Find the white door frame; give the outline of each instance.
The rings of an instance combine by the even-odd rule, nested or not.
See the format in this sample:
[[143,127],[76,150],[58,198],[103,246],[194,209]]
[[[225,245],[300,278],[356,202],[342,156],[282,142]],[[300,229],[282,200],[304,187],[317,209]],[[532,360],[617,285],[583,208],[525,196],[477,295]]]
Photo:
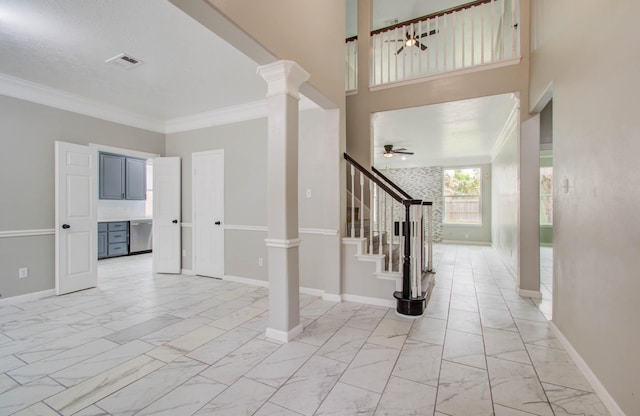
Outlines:
[[[217,149],[215,150],[211,150],[192,153],[192,167],[191,171],[192,177],[192,196],[191,200],[192,212],[192,270],[193,274],[197,274],[196,263],[196,255],[197,249],[196,232],[198,225],[196,213],[196,186],[194,157],[198,156],[217,155],[221,155],[223,159],[223,168],[224,166],[224,149]],[[223,197],[222,212],[220,220],[222,223],[220,226],[224,233],[224,180],[223,182],[223,192],[222,199]],[[223,246],[223,250],[220,261],[222,265],[222,275],[224,275],[224,243]],[[219,278],[224,276],[215,276]]]

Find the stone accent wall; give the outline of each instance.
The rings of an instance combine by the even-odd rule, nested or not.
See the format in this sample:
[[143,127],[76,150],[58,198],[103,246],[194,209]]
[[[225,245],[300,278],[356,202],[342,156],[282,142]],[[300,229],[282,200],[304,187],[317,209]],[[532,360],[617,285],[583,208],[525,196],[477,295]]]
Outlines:
[[443,218],[442,214],[443,206],[443,167],[419,167],[421,168],[389,169],[380,170],[384,175],[400,187],[412,197],[415,198],[433,202],[433,230],[434,242],[438,242],[442,241],[442,228]]

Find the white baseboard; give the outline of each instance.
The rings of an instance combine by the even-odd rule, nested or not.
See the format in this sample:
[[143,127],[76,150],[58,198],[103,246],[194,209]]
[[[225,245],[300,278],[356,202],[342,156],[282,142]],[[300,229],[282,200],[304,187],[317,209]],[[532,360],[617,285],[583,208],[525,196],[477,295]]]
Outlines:
[[50,289],[48,290],[42,291],[21,295],[5,298],[0,299],[0,304],[5,305],[11,305],[24,302],[38,300],[47,297],[55,295],[55,289]]
[[279,342],[286,343],[293,339],[303,332],[303,328],[302,324],[298,324],[297,326],[288,331],[284,331],[278,330],[271,328],[266,328],[265,335],[268,338]]
[[588,365],[558,328],[552,320],[549,324],[550,329],[563,346],[566,351],[573,360],[577,366],[594,389],[597,394],[612,416],[625,416],[625,414],[597,377],[593,372]]
[[301,287],[300,286],[299,291],[301,294],[305,294],[313,296],[323,297],[325,295],[325,291],[320,289],[310,288]]
[[389,299],[385,299],[375,298],[349,294],[341,295],[342,300],[347,301],[364,304],[383,307],[396,308],[396,301]]
[[536,299],[541,299],[542,295],[540,291],[527,290],[516,288],[516,291],[518,295],[522,297],[526,297]]
[[465,245],[484,246],[491,246],[492,244],[491,242],[481,241],[459,240],[442,240],[441,242],[442,244],[455,245]]
[[186,275],[194,275],[194,274],[193,270],[189,269],[181,269],[181,274]]
[[337,294],[333,294],[325,293],[322,296],[323,300],[335,302],[341,302],[342,300],[342,296]]
[[268,281],[250,278],[240,277],[229,275],[224,275],[222,279],[225,280],[239,283],[257,286],[264,287],[268,287],[269,285]]

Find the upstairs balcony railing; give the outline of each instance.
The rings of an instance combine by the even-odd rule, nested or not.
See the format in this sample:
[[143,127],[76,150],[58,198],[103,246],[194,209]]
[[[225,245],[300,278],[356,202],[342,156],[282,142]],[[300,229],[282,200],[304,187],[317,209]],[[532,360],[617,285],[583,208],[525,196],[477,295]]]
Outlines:
[[[452,72],[494,64],[505,64],[520,58],[520,0],[479,0],[461,6],[380,29],[371,32],[370,45],[371,56],[370,79],[370,86],[374,87]],[[357,38],[346,39],[347,62],[357,62]],[[347,65],[346,80],[357,79],[357,65]],[[354,91],[358,87],[347,80],[347,91]]]
[[[366,254],[385,256],[384,272],[402,274],[402,290],[394,293],[397,303],[397,312],[407,315],[421,315],[425,309],[430,287],[423,287],[423,278],[426,272],[432,272],[432,202],[413,199],[374,168],[370,172],[345,153],[344,157],[349,165],[350,179],[349,187],[351,202],[350,200],[348,232],[350,237],[366,239]],[[359,218],[358,213],[364,217]]]

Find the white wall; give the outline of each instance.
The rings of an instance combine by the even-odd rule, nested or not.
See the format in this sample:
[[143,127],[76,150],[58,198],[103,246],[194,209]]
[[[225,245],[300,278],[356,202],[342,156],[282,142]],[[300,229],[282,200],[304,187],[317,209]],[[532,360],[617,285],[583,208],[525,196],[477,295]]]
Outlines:
[[492,162],[492,232],[492,243],[503,260],[512,273],[514,277],[518,275],[519,265],[519,209],[520,205],[519,178],[519,163],[520,159],[519,144],[519,135],[517,125],[517,118],[513,118],[505,140],[502,146]]
[[[532,2],[533,22],[531,77],[531,106],[535,106],[551,82],[553,86],[554,249],[553,321],[601,382],[626,415],[640,415],[640,362],[637,358],[640,345],[639,315],[640,223],[638,219],[640,192],[636,184],[640,183],[638,124],[638,109],[640,62],[637,31],[640,2],[633,0],[619,0],[614,2],[559,0],[537,0]],[[569,183],[566,191],[561,187],[566,179]]]

